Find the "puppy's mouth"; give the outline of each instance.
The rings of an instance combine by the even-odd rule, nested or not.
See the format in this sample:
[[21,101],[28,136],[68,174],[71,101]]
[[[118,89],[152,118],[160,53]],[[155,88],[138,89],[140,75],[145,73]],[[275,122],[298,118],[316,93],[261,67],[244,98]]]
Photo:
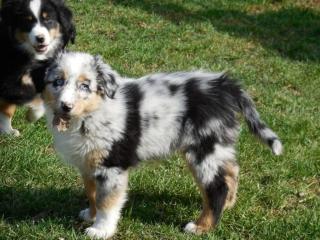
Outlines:
[[54,128],[55,128],[60,132],[64,132],[68,130],[70,126],[70,124],[71,116],[69,115],[59,113],[55,113],[54,116],[52,123],[53,127]]
[[46,44],[39,44],[35,46],[34,45],[34,50],[35,48],[36,52],[42,54],[40,53],[44,53],[48,50],[48,46],[50,45]]

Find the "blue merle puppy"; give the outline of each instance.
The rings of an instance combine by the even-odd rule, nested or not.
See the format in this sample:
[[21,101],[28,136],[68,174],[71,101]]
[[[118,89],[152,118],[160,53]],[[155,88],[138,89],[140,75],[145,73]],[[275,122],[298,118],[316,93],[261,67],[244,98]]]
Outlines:
[[152,158],[169,154],[177,150],[183,153],[202,194],[203,200],[203,209],[198,219],[187,224],[184,231],[199,234],[216,226],[224,209],[234,206],[238,183],[239,168],[235,156],[235,145],[239,131],[238,113],[243,115],[252,133],[269,146],[276,156],[282,153],[282,145],[277,135],[263,123],[251,99],[236,81],[231,80],[225,73],[217,73],[197,71],[153,74],[137,79],[130,79],[120,76],[99,58],[80,52],[60,53],[56,61],[49,69],[46,76],[46,87],[43,94],[46,104],[48,125],[54,136],[55,149],[65,160],[78,168],[84,180],[85,189],[90,203],[89,208],[81,211],[79,216],[84,220],[94,222],[92,226],[86,229],[86,234],[93,238],[108,238],[114,235],[127,194],[128,170],[142,161]]

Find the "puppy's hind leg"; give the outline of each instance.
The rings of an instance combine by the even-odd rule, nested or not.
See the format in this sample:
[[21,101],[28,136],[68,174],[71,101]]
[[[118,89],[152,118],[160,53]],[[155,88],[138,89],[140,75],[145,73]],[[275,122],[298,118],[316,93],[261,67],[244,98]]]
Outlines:
[[97,210],[95,223],[90,227],[86,229],[86,233],[89,237],[97,239],[106,239],[112,237],[116,231],[118,221],[120,220],[121,210],[126,200],[127,193],[126,193],[128,181],[128,172],[115,167],[99,171],[96,175],[96,210]]
[[15,136],[19,136],[20,134],[18,130],[12,128],[12,119],[14,114],[16,110],[16,105],[12,104],[2,101],[0,101],[0,134],[7,134]]
[[188,163],[201,192],[203,200],[203,207],[201,215],[195,222],[191,222],[186,225],[184,230],[191,233],[200,234],[208,231],[217,225],[221,217],[223,210],[230,207],[235,203],[238,181],[238,173],[239,169],[237,164],[234,159],[234,150],[232,146],[223,146],[216,143],[210,152],[204,153],[201,147],[191,150],[186,154]]

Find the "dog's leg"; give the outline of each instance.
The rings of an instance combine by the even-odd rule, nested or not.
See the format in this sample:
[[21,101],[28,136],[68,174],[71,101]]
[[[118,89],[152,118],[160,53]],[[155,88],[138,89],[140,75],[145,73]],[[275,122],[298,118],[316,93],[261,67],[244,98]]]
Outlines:
[[95,221],[96,213],[96,184],[95,179],[93,179],[90,177],[84,175],[83,178],[85,189],[85,191],[89,201],[89,208],[83,210],[79,212],[79,217],[85,221],[86,221],[90,222]]
[[13,129],[11,124],[13,116],[16,110],[16,105],[12,104],[2,101],[0,101],[0,134],[8,134],[16,136],[19,136],[20,134],[18,130],[14,129]]
[[[234,158],[234,152],[233,147],[228,147],[216,144],[213,151],[204,155],[203,152],[191,151],[187,153],[187,161],[200,189],[203,199],[203,208],[200,217],[194,222],[188,223],[185,227],[185,231],[197,234],[200,234],[209,230],[217,225],[224,209],[232,206],[235,202],[238,183],[238,176],[239,168]],[[202,160],[198,158],[202,156]]]
[[96,196],[96,206],[97,210],[95,223],[90,227],[86,229],[86,234],[93,238],[103,239],[110,238],[116,232],[117,224],[120,218],[121,210],[126,200],[126,193],[128,181],[128,173],[118,168],[110,168],[104,170],[97,174],[96,181],[96,187],[97,191]]
[[239,168],[238,164],[234,161],[227,161],[224,165],[223,169],[224,169],[225,176],[225,180],[228,187],[228,193],[224,207],[224,209],[229,209],[233,207],[236,201],[238,187],[239,175]]
[[39,95],[35,97],[31,102],[27,104],[28,109],[26,117],[29,122],[35,122],[41,118],[44,114],[45,113],[45,109],[43,100],[40,95]]

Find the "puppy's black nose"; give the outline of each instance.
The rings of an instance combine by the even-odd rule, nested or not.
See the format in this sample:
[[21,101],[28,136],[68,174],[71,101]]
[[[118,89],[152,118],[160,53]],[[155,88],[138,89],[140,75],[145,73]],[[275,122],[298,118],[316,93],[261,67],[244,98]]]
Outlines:
[[73,106],[72,104],[62,102],[61,105],[62,110],[67,113],[68,113],[72,110]]
[[39,43],[44,43],[45,39],[46,38],[42,35],[38,35],[37,37],[36,35],[36,41]]

